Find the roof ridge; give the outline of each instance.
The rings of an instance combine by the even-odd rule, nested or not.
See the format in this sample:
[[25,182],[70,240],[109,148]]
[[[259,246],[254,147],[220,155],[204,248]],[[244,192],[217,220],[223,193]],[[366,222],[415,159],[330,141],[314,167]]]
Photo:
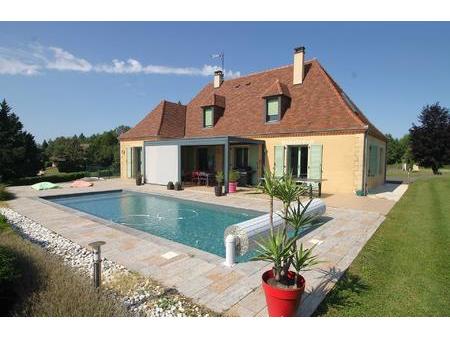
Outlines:
[[156,134],[158,136],[160,136],[161,132],[161,128],[163,123],[165,109],[166,103],[167,102],[164,98],[162,101],[162,108],[159,123],[158,130]]
[[[232,81],[241,80],[247,77],[249,77],[273,71],[279,70],[285,68],[292,67],[293,65],[292,63],[286,65],[275,67],[264,70],[251,73],[235,78],[229,79],[230,80],[225,79],[225,81],[229,82]],[[315,58],[313,58],[304,62],[305,65],[311,63],[317,59]]]

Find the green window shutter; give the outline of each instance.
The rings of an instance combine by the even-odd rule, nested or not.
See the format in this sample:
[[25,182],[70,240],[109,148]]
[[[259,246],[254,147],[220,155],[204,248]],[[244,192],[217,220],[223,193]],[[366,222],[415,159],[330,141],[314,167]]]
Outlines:
[[127,147],[126,150],[126,154],[127,172],[127,176],[129,179],[132,175],[132,149],[131,147]]
[[377,174],[378,168],[378,146],[374,145],[370,145],[369,148],[369,176],[374,176]]
[[321,145],[314,144],[309,146],[308,177],[308,179],[321,179],[322,177],[322,145]]
[[[298,148],[298,152],[297,169],[297,177],[300,177],[301,171],[301,161],[302,147],[300,147]],[[303,151],[305,151],[304,149]]]
[[211,107],[209,107],[204,109],[204,127],[212,127],[213,125],[213,108]]
[[285,153],[284,148],[284,146],[275,146],[274,149],[274,170],[275,176],[279,177],[283,176],[284,172],[284,161],[285,163],[284,157]]

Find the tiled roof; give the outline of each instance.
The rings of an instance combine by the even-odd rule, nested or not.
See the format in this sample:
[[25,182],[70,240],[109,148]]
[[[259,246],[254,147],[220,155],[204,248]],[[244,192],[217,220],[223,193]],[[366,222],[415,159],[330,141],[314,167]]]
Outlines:
[[156,138],[180,138],[184,136],[186,106],[179,104],[163,100],[145,117],[134,127],[128,131],[120,135],[119,139],[123,141],[128,140],[153,139]]
[[285,84],[280,82],[277,78],[270,87],[263,93],[262,97],[264,98],[272,96],[284,95],[285,96],[290,97],[289,91],[286,85]]
[[[293,85],[293,66],[290,65],[230,80],[225,80],[220,87],[215,89],[211,83],[205,86],[191,102],[187,105],[185,137],[234,136],[256,136],[260,135],[306,133],[333,131],[362,131],[367,129],[368,123],[362,114],[355,112],[344,99],[339,88],[325,71],[317,60],[305,62],[305,76],[302,84]],[[272,87],[277,91],[288,92],[291,99],[290,105],[279,122],[266,123],[265,116],[265,102],[263,98]],[[214,94],[226,97],[226,106],[224,112],[217,121],[213,128],[203,128],[201,103]],[[282,83],[286,89],[282,89]]]
[[[163,101],[146,117],[134,128],[122,135],[121,139],[145,137],[149,136],[166,137],[183,137],[240,136],[244,137],[274,135],[327,133],[331,132],[344,133],[362,132],[368,129],[371,134],[381,139],[385,139],[384,135],[370,123],[364,115],[353,103],[320,64],[317,60],[305,61],[305,76],[302,84],[293,85],[293,66],[290,65],[249,75],[234,79],[225,80],[219,88],[214,88],[212,82],[208,84],[185,106]],[[265,97],[273,95],[284,95],[291,98],[290,104],[279,122],[266,123],[265,114]],[[214,105],[224,108],[213,128],[203,128],[203,106]],[[173,113],[162,113],[169,110]],[[180,128],[185,121],[185,126]]]
[[221,108],[225,108],[225,97],[214,93],[209,97],[207,98],[205,102],[202,103],[202,107],[212,106],[216,106]]

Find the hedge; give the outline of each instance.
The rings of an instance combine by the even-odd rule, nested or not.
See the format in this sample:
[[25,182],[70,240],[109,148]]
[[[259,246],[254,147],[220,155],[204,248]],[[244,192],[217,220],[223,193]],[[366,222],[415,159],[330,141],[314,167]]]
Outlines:
[[76,172],[72,173],[62,173],[55,175],[44,176],[28,177],[16,179],[11,182],[12,185],[32,185],[36,183],[45,182],[50,182],[55,183],[71,181],[82,178],[88,176],[88,173],[84,172]]

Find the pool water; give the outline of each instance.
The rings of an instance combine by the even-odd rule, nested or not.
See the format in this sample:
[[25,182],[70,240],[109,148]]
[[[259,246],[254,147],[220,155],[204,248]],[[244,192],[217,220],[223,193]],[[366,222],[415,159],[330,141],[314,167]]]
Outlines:
[[[226,207],[162,196],[126,191],[116,191],[118,192],[96,193],[73,196],[47,197],[52,202],[84,212],[98,217],[158,236],[212,253],[225,258],[224,235],[225,227],[262,215],[264,213],[243,209]],[[237,259],[244,262],[252,256],[248,254]]]

